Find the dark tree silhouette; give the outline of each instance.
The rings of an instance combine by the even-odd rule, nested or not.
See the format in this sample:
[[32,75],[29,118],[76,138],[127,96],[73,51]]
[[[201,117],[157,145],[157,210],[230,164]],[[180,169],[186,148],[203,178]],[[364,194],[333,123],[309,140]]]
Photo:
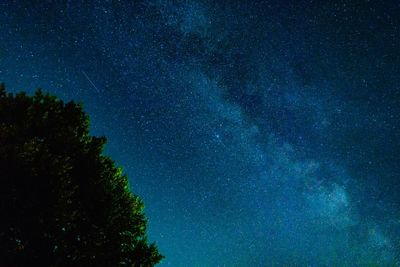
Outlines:
[[0,86],[0,266],[155,266],[162,258],[154,244],[148,244],[146,236],[146,219],[143,212],[143,202],[130,192],[127,178],[111,159],[101,154],[106,138],[90,136],[88,130],[89,120],[83,111],[81,106],[72,102],[64,104],[60,99],[43,93],[39,90],[32,97],[22,93],[14,95],[6,93],[4,86]]

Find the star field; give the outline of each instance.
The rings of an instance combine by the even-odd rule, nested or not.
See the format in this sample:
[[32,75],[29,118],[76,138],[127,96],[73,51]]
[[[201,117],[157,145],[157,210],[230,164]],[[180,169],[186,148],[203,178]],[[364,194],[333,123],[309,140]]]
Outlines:
[[400,266],[400,157],[400,117],[400,4],[396,1],[279,1],[9,1],[0,3],[0,81],[5,83],[8,90],[32,92],[39,87],[66,100],[82,101],[91,119],[91,134],[108,136],[107,152],[129,175],[132,191],[143,198],[149,220],[149,239],[156,242],[165,259],[159,266],[370,266]]

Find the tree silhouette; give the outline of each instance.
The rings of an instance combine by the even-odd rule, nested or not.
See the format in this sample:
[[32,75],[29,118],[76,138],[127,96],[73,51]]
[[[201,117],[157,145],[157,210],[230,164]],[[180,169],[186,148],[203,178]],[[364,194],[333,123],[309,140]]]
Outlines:
[[106,141],[104,137],[89,136],[89,120],[81,106],[73,102],[65,103],[56,97],[42,93],[39,89],[32,98],[24,93],[7,94],[3,85],[0,85],[0,92],[0,266],[155,266],[162,258],[154,244],[148,244],[146,236],[146,219],[143,212],[143,202],[130,192],[127,178],[111,159],[101,154]]

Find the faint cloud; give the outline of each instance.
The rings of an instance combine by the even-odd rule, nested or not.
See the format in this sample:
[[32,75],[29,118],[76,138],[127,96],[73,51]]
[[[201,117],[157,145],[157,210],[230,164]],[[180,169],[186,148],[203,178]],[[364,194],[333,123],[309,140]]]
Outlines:
[[349,200],[348,195],[344,187],[337,184],[333,184],[328,187],[320,185],[312,192],[307,196],[308,201],[311,212],[319,221],[335,227],[340,229],[351,226],[355,223],[351,211],[350,201]]

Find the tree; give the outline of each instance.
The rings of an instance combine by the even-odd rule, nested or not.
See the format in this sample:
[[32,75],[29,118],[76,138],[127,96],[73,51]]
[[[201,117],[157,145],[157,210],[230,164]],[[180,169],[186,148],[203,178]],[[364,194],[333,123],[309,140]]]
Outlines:
[[146,233],[146,218],[143,212],[143,202],[130,192],[127,178],[109,157],[102,154],[106,138],[89,135],[89,120],[79,104],[73,102],[65,103],[56,97],[37,91],[34,96],[28,96],[24,93],[13,94],[5,92],[4,85],[0,88],[0,266],[155,266],[162,258],[154,244],[148,244]]

